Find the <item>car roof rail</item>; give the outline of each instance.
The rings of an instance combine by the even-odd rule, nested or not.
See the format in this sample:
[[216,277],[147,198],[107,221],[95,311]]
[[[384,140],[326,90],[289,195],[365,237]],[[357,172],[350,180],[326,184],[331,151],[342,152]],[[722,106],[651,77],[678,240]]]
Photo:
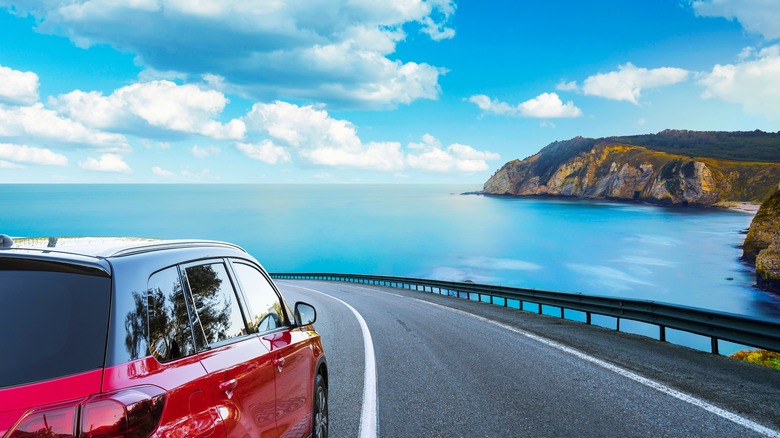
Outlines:
[[107,257],[117,257],[161,250],[196,248],[201,247],[230,248],[238,250],[246,253],[246,250],[239,246],[234,244],[220,241],[204,240],[161,240],[155,241],[142,242],[136,245],[124,247],[108,254],[103,255]]

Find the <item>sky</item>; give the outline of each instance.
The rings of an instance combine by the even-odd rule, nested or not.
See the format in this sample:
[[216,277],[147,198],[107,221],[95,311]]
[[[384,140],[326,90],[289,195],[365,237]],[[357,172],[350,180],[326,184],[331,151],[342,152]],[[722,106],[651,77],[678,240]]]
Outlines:
[[551,142],[580,136],[593,137],[654,133],[668,129],[780,132],[780,0],[539,0],[0,0],[0,183],[460,183],[480,185],[507,161],[529,157]]

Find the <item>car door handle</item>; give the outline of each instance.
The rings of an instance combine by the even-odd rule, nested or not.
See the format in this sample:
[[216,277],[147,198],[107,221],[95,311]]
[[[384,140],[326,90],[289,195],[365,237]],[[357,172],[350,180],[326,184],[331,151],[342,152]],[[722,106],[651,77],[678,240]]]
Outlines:
[[236,388],[238,383],[236,379],[232,379],[227,381],[226,381],[219,384],[218,388],[220,392],[230,392]]

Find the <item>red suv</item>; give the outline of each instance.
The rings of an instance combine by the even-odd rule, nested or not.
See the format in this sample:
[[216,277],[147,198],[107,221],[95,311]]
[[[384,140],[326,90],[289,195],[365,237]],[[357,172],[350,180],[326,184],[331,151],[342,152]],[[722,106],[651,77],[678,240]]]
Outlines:
[[292,311],[259,263],[241,248],[224,242],[94,238],[20,239],[15,243],[6,236],[0,236],[0,381],[0,436],[7,438],[30,437],[327,437],[327,365],[320,338],[312,326],[317,316],[314,307],[299,301]]

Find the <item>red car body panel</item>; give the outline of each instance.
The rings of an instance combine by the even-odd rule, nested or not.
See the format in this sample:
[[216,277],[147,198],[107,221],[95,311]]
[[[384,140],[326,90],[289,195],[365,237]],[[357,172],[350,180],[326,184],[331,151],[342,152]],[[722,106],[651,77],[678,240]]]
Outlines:
[[29,409],[66,401],[83,399],[92,394],[99,393],[102,378],[103,370],[95,370],[89,372],[67,377],[15,387],[0,389],[0,436],[4,435]]
[[275,386],[272,360],[267,351],[258,340],[257,336],[247,336],[237,342],[212,349],[199,355],[204,366],[209,373],[213,397],[224,422],[228,436],[255,436],[276,437],[275,406],[274,398]]
[[303,431],[311,431],[311,407],[313,403],[313,386],[310,376],[314,375],[316,364],[313,357],[312,339],[309,332],[293,329],[266,335],[261,338],[271,352],[276,364],[275,370],[276,374],[276,421],[280,436],[300,436]]
[[164,389],[167,393],[167,398],[161,421],[161,426],[158,430],[159,436],[181,437],[198,436],[211,436],[218,437],[225,436],[225,430],[217,409],[214,405],[211,390],[210,379],[197,356],[190,356],[171,362],[162,364],[152,357],[148,357],[106,369],[103,385],[103,393],[134,386],[151,385]]

